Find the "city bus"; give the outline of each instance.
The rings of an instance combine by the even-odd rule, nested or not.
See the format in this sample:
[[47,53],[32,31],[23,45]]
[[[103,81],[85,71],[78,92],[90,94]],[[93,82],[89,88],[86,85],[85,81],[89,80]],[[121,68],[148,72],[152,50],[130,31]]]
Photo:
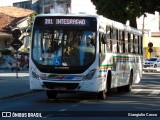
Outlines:
[[30,67],[29,71],[30,85],[30,90],[42,90],[46,91],[46,94],[49,99],[55,99],[59,93],[78,92],[92,92],[96,94],[98,99],[106,99],[110,92],[112,88],[117,88],[118,91],[130,92],[134,83],[140,82],[142,75],[142,31],[139,30],[126,25],[106,18],[102,16],[97,15],[75,14],[42,14],[44,15],[39,15],[35,18],[32,31],[31,43],[30,52]]

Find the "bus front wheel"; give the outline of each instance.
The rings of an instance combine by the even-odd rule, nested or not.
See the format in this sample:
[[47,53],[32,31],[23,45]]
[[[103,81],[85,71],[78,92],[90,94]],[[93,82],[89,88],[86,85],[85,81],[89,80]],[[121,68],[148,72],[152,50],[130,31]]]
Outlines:
[[133,77],[133,71],[131,71],[129,78],[129,84],[125,86],[124,87],[124,91],[126,92],[130,92],[132,89]]
[[106,86],[105,90],[98,92],[97,95],[98,99],[106,99],[110,92],[111,86],[111,81],[112,77],[111,79],[112,75],[111,77],[111,72],[109,71],[106,82]]
[[106,99],[106,91],[104,90],[97,93],[97,98],[100,99]]
[[53,91],[46,91],[48,99],[55,99],[57,96],[57,92]]

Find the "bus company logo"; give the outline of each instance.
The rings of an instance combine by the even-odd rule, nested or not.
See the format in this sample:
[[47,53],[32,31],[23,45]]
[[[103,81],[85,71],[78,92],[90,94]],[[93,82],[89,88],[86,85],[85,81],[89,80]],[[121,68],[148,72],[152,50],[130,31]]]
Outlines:
[[2,112],[2,117],[11,117],[11,112]]
[[122,70],[126,70],[126,65],[121,65],[120,68]]

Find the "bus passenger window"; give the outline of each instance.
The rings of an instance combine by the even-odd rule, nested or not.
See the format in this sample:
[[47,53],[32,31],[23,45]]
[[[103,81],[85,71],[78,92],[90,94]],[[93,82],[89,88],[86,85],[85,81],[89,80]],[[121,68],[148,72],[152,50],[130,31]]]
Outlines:
[[111,37],[112,41],[112,51],[113,53],[117,53],[117,30],[116,29],[112,29]]
[[128,34],[129,33],[125,32],[125,53],[126,53],[130,52],[128,50],[128,43],[129,39]]
[[138,40],[138,36],[136,34],[135,37],[134,44],[135,54],[138,54],[138,46],[139,48]]
[[112,48],[111,39],[111,30],[109,26],[107,26],[106,29],[106,36],[107,40],[106,45],[107,48],[106,49],[107,52],[111,52]]
[[119,31],[119,53],[123,53],[123,32],[121,31]]
[[130,34],[130,40],[129,45],[130,53],[134,53],[133,46],[134,39],[134,35],[132,34]]

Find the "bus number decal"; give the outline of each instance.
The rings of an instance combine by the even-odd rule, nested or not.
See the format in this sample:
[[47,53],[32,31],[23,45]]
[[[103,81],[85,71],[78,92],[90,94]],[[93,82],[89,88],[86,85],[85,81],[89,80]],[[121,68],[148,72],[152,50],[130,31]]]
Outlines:
[[45,19],[45,23],[46,25],[53,24],[53,20],[51,19]]

